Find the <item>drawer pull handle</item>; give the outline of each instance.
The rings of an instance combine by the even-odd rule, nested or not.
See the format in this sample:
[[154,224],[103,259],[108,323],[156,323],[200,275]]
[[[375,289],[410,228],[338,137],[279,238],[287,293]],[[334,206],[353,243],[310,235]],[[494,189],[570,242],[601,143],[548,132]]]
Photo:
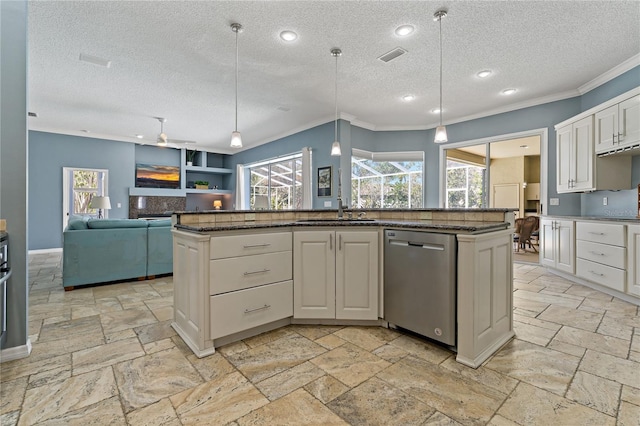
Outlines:
[[271,307],[271,305],[266,304],[263,306],[258,308],[252,309],[245,309],[244,313],[246,314],[262,310],[267,309]]
[[589,270],[590,273],[601,277],[604,277],[604,274],[595,272],[596,271]]
[[246,249],[255,248],[267,247],[271,245],[270,243],[265,243],[263,244],[250,245],[246,245],[242,246]]
[[589,251],[589,253],[600,256],[605,256],[605,254],[600,252],[593,251]]
[[595,235],[601,235],[599,236],[605,235],[605,233],[599,232],[590,231],[587,233]]
[[270,269],[263,269],[263,270],[248,272],[244,272],[244,276],[246,276],[263,273],[270,272]]

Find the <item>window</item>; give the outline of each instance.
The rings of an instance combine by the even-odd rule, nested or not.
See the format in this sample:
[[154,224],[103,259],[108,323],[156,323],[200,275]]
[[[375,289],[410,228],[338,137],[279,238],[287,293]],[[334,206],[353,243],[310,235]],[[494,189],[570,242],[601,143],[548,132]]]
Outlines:
[[424,165],[423,152],[394,152],[374,153],[353,148],[352,157],[352,176],[351,180],[352,190],[352,198],[351,203],[354,207],[363,208],[421,208],[423,204],[423,169]]
[[302,182],[302,153],[246,166],[248,167],[250,179],[250,209],[257,209],[267,208],[274,210],[303,209]]
[[[100,169],[84,169],[63,167],[63,229],[67,226],[68,215],[88,215],[97,217],[98,211],[89,207],[89,204],[93,196],[98,195],[108,196],[108,170]],[[104,211],[105,218],[108,214],[108,211]]]
[[485,179],[485,168],[448,159],[447,161],[446,182],[446,208],[479,208],[483,207]]

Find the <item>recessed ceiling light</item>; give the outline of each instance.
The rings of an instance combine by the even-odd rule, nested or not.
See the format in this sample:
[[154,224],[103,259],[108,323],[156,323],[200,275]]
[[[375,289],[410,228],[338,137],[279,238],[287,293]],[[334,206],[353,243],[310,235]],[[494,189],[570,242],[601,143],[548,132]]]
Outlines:
[[492,74],[492,71],[490,70],[483,70],[479,72],[478,71],[477,76],[480,78],[485,78]]
[[407,94],[402,97],[402,100],[406,102],[410,102],[414,100],[415,100],[415,96],[411,94]]
[[529,146],[525,144],[526,145],[520,145],[520,148],[527,149],[529,148]]
[[298,36],[295,32],[288,30],[285,31],[282,31],[280,34],[280,38],[285,41],[290,42],[296,40]]
[[440,113],[440,109],[439,108],[435,108],[430,111],[435,114],[439,114]]
[[139,139],[142,139],[144,136],[145,135],[139,134],[135,134],[135,137]]
[[502,94],[505,95],[511,95],[515,93],[516,91],[516,89],[510,88],[511,89],[506,89],[502,91]]
[[82,129],[81,132],[86,133],[91,133],[91,132],[90,130]]
[[406,36],[410,34],[414,31],[414,27],[411,25],[403,25],[396,28],[395,33],[398,36],[402,37]]
[[79,60],[85,62],[104,67],[109,68],[110,68],[111,64],[110,60],[87,54],[81,53],[79,56]]

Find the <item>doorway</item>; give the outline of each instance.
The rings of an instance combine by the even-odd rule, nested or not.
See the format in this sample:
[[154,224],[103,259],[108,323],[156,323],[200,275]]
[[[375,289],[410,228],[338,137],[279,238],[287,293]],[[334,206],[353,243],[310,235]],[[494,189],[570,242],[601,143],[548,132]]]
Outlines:
[[[97,217],[98,211],[89,207],[89,204],[93,196],[108,196],[108,170],[104,169],[91,169],[63,167],[63,230],[67,226],[69,215],[76,215],[93,216]],[[108,217],[108,210],[104,210],[104,218]]]

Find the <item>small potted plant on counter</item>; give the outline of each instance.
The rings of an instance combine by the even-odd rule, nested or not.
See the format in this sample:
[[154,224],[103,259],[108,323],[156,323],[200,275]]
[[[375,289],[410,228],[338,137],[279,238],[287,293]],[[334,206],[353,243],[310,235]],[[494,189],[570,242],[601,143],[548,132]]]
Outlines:
[[209,189],[209,182],[207,181],[196,181],[194,182],[196,189]]

